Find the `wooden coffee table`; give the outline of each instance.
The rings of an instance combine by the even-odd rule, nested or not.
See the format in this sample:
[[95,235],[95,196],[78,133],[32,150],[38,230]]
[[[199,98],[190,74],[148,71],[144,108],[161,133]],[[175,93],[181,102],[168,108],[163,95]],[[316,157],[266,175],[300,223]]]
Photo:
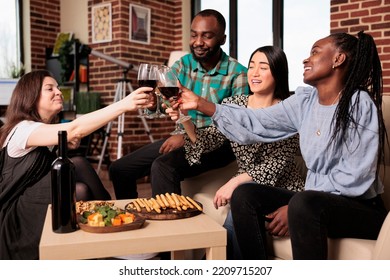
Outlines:
[[[186,257],[185,250],[205,248],[206,254],[206,259],[222,260],[226,258],[226,245],[227,241],[226,230],[220,225],[205,214],[204,213],[190,218],[173,220],[146,220],[142,228],[128,231],[113,233],[91,233],[80,230],[71,233],[57,234],[52,231],[51,214],[51,205],[49,205],[46,217],[39,247],[40,255],[40,259],[90,259],[112,257],[133,254],[139,254],[171,251],[171,259],[182,259]],[[132,200],[119,200],[114,203],[121,208]]]

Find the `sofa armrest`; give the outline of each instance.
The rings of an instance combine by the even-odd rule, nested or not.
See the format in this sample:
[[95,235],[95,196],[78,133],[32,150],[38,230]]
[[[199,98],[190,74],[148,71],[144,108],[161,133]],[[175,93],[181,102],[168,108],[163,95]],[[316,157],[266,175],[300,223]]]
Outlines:
[[382,226],[375,246],[373,254],[373,259],[385,260],[389,260],[390,258],[390,213],[388,213],[386,218]]
[[197,176],[190,178],[186,178],[181,184],[181,188],[182,194],[192,197],[196,200],[203,204],[203,209],[205,213],[217,222],[222,225],[223,225],[230,207],[228,206],[215,209],[213,203],[213,199],[217,190],[235,175],[238,169],[236,161],[235,161],[224,167],[212,170],[203,173]]

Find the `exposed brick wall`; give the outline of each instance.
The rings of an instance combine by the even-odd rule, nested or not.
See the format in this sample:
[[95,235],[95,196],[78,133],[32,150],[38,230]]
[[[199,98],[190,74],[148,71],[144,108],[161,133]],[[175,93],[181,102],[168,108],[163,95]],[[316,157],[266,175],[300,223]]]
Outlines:
[[331,32],[347,32],[353,34],[357,34],[361,29],[373,36],[376,42],[382,65],[383,74],[384,92],[385,95],[390,95],[390,0],[374,0],[370,1],[366,0],[331,0]]
[[31,60],[32,70],[43,69],[45,68],[45,56],[46,48],[54,45],[57,35],[60,31],[60,0],[30,0],[30,9],[31,31]]
[[[137,65],[142,62],[147,62],[159,64],[164,64],[167,60],[171,51],[176,49],[180,49],[182,37],[181,14],[182,1],[128,1],[88,0],[89,20],[89,45],[95,50],[120,60],[124,61]],[[113,102],[117,83],[124,76],[121,67],[95,56],[90,56],[90,83],[91,91],[97,91],[102,93],[103,99],[103,104],[107,105]],[[151,9],[151,41],[150,45],[143,44],[129,41],[129,3],[140,5]],[[93,6],[102,3],[111,3],[112,15],[112,41],[107,43],[100,43],[92,44],[92,26],[91,11]],[[141,119],[137,117],[137,113],[127,113],[125,116],[125,123],[123,139],[123,155],[138,147],[151,142],[144,129]],[[173,130],[173,123],[168,119],[159,119],[157,120],[147,120],[147,123],[155,140],[169,136],[169,132]],[[108,149],[111,159],[116,159],[118,145],[117,140],[117,123],[116,119],[113,123]],[[137,73],[131,70],[126,77],[131,80],[132,88],[137,89]]]
[[[170,51],[181,48],[183,31],[181,24],[182,20],[181,8],[183,0],[176,1],[142,0],[88,0],[89,44],[93,49],[121,60],[135,64],[142,62],[164,63],[168,58]],[[355,34],[362,29],[372,34],[377,44],[383,68],[384,86],[384,93],[390,96],[390,0],[331,0],[331,32],[346,32]],[[53,45],[58,32],[60,32],[60,0],[30,0],[32,69],[40,69],[45,67],[45,48]],[[104,106],[109,104],[114,100],[116,82],[122,78],[122,72],[119,66],[96,57],[90,55],[90,81],[91,91],[98,91],[102,93]],[[151,45],[129,42],[129,3],[136,4],[151,8]],[[92,44],[91,11],[92,6],[102,3],[111,3],[112,7],[113,31],[112,42],[106,43]],[[136,117],[137,113],[128,113],[126,116],[122,148],[125,154],[134,148],[148,143],[149,139],[144,130],[141,120]],[[155,139],[159,139],[168,135],[173,128],[172,122],[166,119],[146,120]],[[108,149],[112,160],[116,158],[117,144],[117,124],[114,120]],[[136,88],[136,72],[129,72],[127,78],[131,80],[133,87]]]

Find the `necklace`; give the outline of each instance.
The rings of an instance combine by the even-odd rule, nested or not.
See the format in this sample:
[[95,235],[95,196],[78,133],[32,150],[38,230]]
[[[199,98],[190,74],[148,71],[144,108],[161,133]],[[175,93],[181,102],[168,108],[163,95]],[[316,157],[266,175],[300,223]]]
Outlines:
[[[321,136],[321,129],[324,123],[324,122],[326,119],[321,122],[321,125],[319,125],[318,120],[318,114],[316,116],[316,121],[317,127],[316,132],[315,132],[317,136]],[[330,106],[334,105],[339,97],[341,93],[341,90],[337,95],[336,97]],[[317,106],[317,113],[318,113],[319,103],[318,101]]]

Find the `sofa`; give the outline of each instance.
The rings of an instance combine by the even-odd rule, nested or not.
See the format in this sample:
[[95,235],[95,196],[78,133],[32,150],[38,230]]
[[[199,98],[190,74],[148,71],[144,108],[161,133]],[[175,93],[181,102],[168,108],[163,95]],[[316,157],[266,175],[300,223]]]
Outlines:
[[[328,239],[328,258],[335,260],[358,260],[381,259],[390,260],[390,212],[386,218],[383,224],[377,240],[367,240],[351,238]],[[222,168],[211,170],[195,177],[185,179],[181,185],[182,193],[190,196],[197,200],[203,204],[204,212],[211,217],[217,222],[222,225],[229,210],[229,206],[221,207],[217,210],[213,207],[213,199],[216,191],[236,173],[237,166],[234,162]],[[288,260],[292,259],[292,253],[290,239],[287,237],[280,238],[271,236],[268,240],[268,246],[273,259],[284,259]],[[390,210],[390,175],[388,173],[390,169],[390,161],[389,150],[386,148],[386,158],[381,167],[380,174],[385,187],[385,191],[382,195],[386,208]],[[384,96],[383,101],[383,112],[387,131],[390,136],[390,96]],[[303,160],[300,154],[296,154],[296,166],[304,179],[306,175],[306,168]]]

